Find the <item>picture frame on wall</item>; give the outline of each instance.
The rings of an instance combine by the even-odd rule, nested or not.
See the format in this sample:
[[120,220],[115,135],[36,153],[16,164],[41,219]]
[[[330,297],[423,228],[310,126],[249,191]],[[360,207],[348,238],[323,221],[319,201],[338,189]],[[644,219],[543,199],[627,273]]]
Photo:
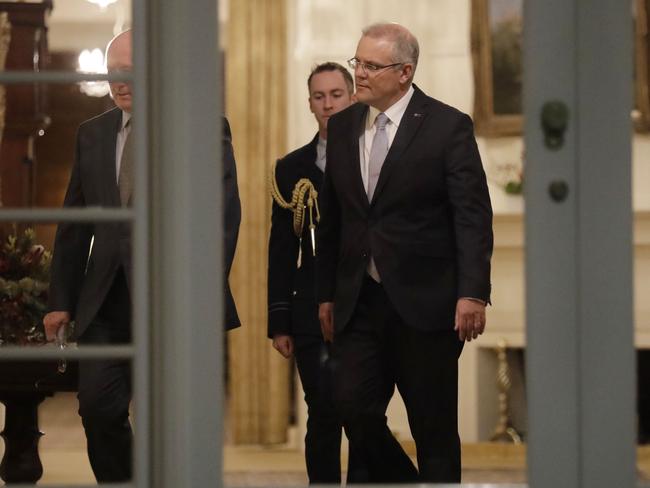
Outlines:
[[648,32],[650,8],[650,0],[635,0],[635,71],[634,75],[635,89],[635,106],[632,114],[635,128],[637,132],[650,132],[650,64],[649,60],[650,48],[650,36]]
[[[522,97],[523,71],[523,16],[524,0],[472,0],[471,46],[475,85],[474,112],[473,116],[477,135],[485,137],[517,136],[523,134]],[[634,5],[635,54],[634,59],[634,107],[631,115],[636,132],[650,132],[650,39],[649,30],[650,0],[635,0]]]
[[477,135],[490,137],[514,135],[521,135],[523,125],[522,100],[523,66],[522,62],[523,30],[523,0],[472,0],[472,17],[471,40],[475,87],[474,110],[474,122]]

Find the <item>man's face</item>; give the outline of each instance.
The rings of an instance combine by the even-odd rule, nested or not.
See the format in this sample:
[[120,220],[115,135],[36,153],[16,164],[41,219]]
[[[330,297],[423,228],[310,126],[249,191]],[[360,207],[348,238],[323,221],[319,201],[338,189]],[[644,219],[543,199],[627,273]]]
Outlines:
[[319,130],[326,130],[329,117],[347,107],[352,103],[351,94],[342,73],[337,70],[332,71],[324,71],[313,75],[310,84],[310,92],[309,103],[311,112],[314,114],[319,126]]
[[[107,55],[107,68],[109,73],[122,72],[132,72],[132,42],[130,33],[125,33],[114,40],[110,45]],[[109,82],[111,96],[118,107],[126,112],[130,113],[132,108],[132,94],[130,85],[123,82]]]
[[384,39],[363,36],[359,42],[355,56],[360,63],[355,70],[356,97],[358,101],[372,106],[382,111],[390,107],[400,96],[400,84],[406,83],[412,68],[411,64],[406,64],[380,69],[373,71],[365,69],[361,64],[365,63],[380,67],[392,64],[396,62],[393,57],[393,45],[391,41]]

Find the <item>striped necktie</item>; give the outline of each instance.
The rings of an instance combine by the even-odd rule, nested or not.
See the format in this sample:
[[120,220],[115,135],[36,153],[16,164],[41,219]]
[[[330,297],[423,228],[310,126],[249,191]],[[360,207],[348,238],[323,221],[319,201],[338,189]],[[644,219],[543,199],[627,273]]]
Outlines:
[[127,133],[126,139],[121,157],[119,174],[118,179],[118,187],[120,195],[120,199],[122,206],[129,206],[131,202],[131,198],[133,191],[133,137],[131,137],[132,128],[131,125],[132,118],[127,121],[125,125],[125,129],[129,129]]

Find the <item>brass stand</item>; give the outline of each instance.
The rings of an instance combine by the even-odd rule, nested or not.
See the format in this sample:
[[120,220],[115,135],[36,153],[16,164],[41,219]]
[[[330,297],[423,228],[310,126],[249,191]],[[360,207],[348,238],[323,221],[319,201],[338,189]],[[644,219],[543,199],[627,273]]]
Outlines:
[[499,400],[499,419],[494,432],[490,439],[491,441],[521,444],[522,440],[520,435],[512,425],[509,410],[509,391],[511,387],[511,382],[508,362],[507,357],[507,344],[504,339],[500,339],[496,349],[498,362],[497,377],[497,385],[499,392],[498,396]]

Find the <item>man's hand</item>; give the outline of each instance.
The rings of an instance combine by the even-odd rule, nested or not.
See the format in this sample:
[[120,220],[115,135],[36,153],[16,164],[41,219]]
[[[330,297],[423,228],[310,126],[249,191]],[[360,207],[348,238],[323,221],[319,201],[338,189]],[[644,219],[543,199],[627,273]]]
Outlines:
[[294,348],[293,340],[291,336],[283,334],[275,334],[273,337],[273,347],[284,357],[288,359],[292,356]]
[[61,327],[68,325],[70,322],[70,313],[65,311],[55,311],[47,313],[44,317],[43,320],[46,338],[49,341],[55,341],[57,333]]
[[476,339],[479,335],[483,333],[486,325],[485,304],[478,301],[465,298],[460,298],[457,302],[455,318],[455,326],[454,330],[458,331],[459,337],[461,341]]
[[333,316],[334,302],[324,302],[319,305],[319,319],[321,327],[321,331],[325,342],[333,342],[334,338],[334,321]]

